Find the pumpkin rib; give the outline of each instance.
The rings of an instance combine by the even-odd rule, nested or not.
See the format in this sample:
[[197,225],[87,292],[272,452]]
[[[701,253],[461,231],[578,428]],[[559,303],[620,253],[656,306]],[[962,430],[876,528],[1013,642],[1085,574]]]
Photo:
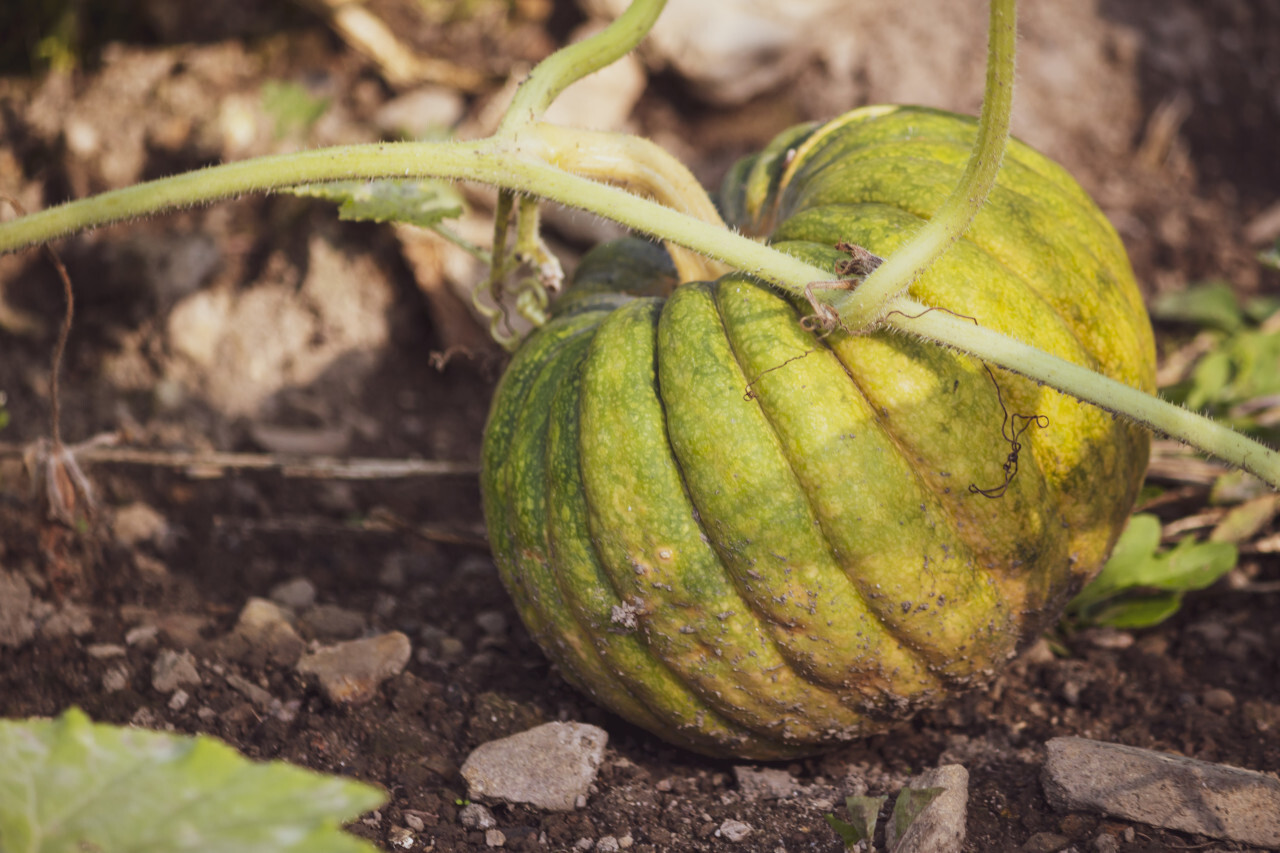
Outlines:
[[[814,509],[842,571],[857,585],[880,621],[902,646],[949,680],[968,677],[962,666],[946,668],[956,643],[963,643],[973,612],[985,614],[993,606],[991,577],[953,536],[947,507],[930,491],[882,415],[837,355],[822,345],[808,357],[788,364],[760,386],[759,398]],[[762,286],[744,283],[738,286],[753,309],[740,309],[737,303],[720,299],[720,305],[741,314],[733,325],[765,330],[798,351],[819,345],[801,325],[793,305]],[[937,589],[909,600],[896,590],[912,565],[948,564],[952,559],[974,568],[964,571],[931,570]],[[769,349],[747,357],[743,369],[757,373],[774,357]],[[815,407],[796,386],[821,388],[824,404]],[[908,525],[909,533],[884,533],[881,525],[892,525]],[[899,514],[887,514],[882,506],[892,502]],[[904,547],[903,535],[916,545]]]
[[[1021,593],[1027,569],[1043,570],[1065,556],[1065,548],[1045,548],[1054,520],[1044,508],[1045,499],[1053,493],[1037,456],[1024,444],[1017,475],[1006,483],[1006,492],[996,499],[970,492],[969,486],[987,482],[991,488],[1000,485],[1001,466],[1010,449],[1003,435],[1003,417],[996,392],[981,362],[944,349],[935,349],[905,336],[885,335],[881,340],[871,336],[841,339],[831,344],[840,362],[874,408],[895,410],[899,406],[882,391],[873,390],[869,377],[859,377],[853,367],[867,356],[854,350],[881,348],[900,354],[902,362],[938,377],[941,389],[951,380],[951,395],[965,395],[956,408],[977,413],[972,418],[992,425],[978,441],[990,445],[988,451],[975,450],[975,437],[969,433],[940,452],[937,448],[948,445],[949,427],[940,420],[935,428],[917,422],[908,430],[889,430],[894,442],[920,480],[924,493],[934,495],[952,533],[969,550],[969,557],[999,589],[1006,610],[1018,610],[1028,597]],[[1017,411],[1013,399],[1026,380],[1009,375],[1000,389],[1007,411]],[[992,539],[991,532],[1005,529],[998,523],[1011,515],[1023,519],[1003,537]],[[958,362],[954,369],[943,363],[950,358]]]
[[643,707],[637,707],[629,691],[609,676],[609,669],[601,660],[589,636],[560,599],[559,587],[549,558],[546,521],[549,509],[544,491],[528,487],[545,479],[545,452],[550,398],[564,379],[565,362],[573,360],[575,352],[590,344],[593,329],[588,326],[564,338],[552,349],[534,378],[528,383],[509,456],[498,473],[498,481],[506,485],[508,526],[514,547],[508,557],[517,576],[523,602],[522,615],[535,614],[531,628],[536,639],[552,653],[567,677],[612,706],[633,708],[631,718],[651,727],[660,721]]
[[[652,650],[697,687],[699,694],[720,713],[757,732],[790,743],[819,741],[828,730],[856,730],[860,720],[821,689],[800,681],[774,646],[772,639],[737,596],[698,521],[672,453],[657,379],[656,324],[662,304],[654,300],[637,300],[614,312],[600,327],[584,370],[581,424],[582,472],[591,528],[601,560],[619,592],[634,606]],[[820,730],[809,719],[815,714],[824,721]]]
[[[661,721],[663,731],[708,750],[718,743],[733,744],[737,749],[761,748],[769,742],[724,717],[700,699],[696,691],[660,658],[651,654],[638,633],[634,616],[602,567],[587,528],[587,509],[580,468],[578,417],[585,353],[566,369],[566,377],[557,390],[549,412],[547,484],[548,503],[555,508],[549,517],[548,535],[551,558],[561,569],[555,574],[564,600],[596,647],[605,664],[647,710]],[[625,716],[629,708],[617,708]]]
[[[703,527],[740,596],[776,632],[781,652],[803,676],[829,687],[854,688],[847,702],[860,713],[882,713],[889,678],[878,658],[882,644],[893,641],[867,605],[854,582],[834,559],[800,480],[758,400],[743,398],[748,381],[718,307],[722,293],[736,282],[724,278],[716,284],[686,284],[670,299],[659,328],[660,372],[672,446]],[[898,662],[922,670],[912,658]],[[855,604],[834,601],[851,594]],[[939,686],[928,677],[921,689]],[[716,411],[717,417],[706,418],[706,410]],[[715,452],[732,445],[733,453]]]

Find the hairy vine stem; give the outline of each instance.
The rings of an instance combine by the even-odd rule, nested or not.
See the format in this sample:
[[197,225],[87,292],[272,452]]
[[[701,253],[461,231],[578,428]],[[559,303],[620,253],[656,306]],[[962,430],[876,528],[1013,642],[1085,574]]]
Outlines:
[[840,291],[829,300],[846,328],[860,330],[870,328],[885,315],[894,297],[901,295],[964,233],[980,210],[995,183],[1008,141],[1014,87],[1016,47],[1016,0],[990,0],[986,81],[976,143],[961,179],[935,214],[901,247],[890,256],[855,289]]
[[[660,155],[647,161],[656,171],[639,190],[662,200],[663,204],[575,173],[576,169],[604,178],[609,144],[618,145],[619,161],[649,148],[623,139],[539,124],[537,120],[551,99],[572,81],[630,50],[660,10],[665,0],[636,0],[626,14],[602,33],[552,56],[536,69],[517,95],[497,135],[486,140],[457,142],[372,144],[315,150],[224,165],[114,191],[0,224],[0,253],[48,241],[82,229],[251,192],[266,192],[305,183],[390,177],[427,177],[472,181],[586,210],[759,277],[802,300],[810,282],[831,278],[831,273],[728,230],[705,211],[705,193],[694,203],[677,202],[655,187],[679,185],[678,195],[691,193],[686,178],[669,171]],[[921,336],[1014,371],[1188,443],[1258,476],[1280,489],[1280,455],[1222,425],[992,331],[970,325],[897,296],[925,266],[960,235],[981,203],[1004,146],[1012,84],[1013,0],[993,0],[992,31],[991,49],[1007,52],[1008,68],[988,74],[981,148],[995,155],[972,160],[962,187],[943,207],[957,209],[937,231],[924,261],[894,263],[896,252],[874,273],[881,276],[880,293],[860,307],[886,325]]]

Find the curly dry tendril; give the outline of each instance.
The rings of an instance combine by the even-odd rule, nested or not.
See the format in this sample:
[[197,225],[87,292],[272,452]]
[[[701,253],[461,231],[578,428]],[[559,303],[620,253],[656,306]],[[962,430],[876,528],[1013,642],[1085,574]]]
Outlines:
[[[809,331],[821,330],[823,338],[838,326],[851,335],[865,333],[849,331],[832,308],[815,297],[814,290],[819,289],[853,290],[867,276],[883,263],[883,259],[862,247],[842,241],[835,246],[851,258],[836,263],[835,270],[840,279],[808,282],[804,292],[816,314],[803,318],[802,324]],[[992,383],[1003,415],[1001,435],[1009,444],[1010,449],[1003,464],[1004,481],[997,486],[985,489],[973,483],[969,484],[969,492],[993,499],[1003,497],[1018,471],[1019,458],[1022,448],[1021,438],[1032,425],[1042,429],[1049,427],[1049,418],[1042,414],[1029,415],[1009,412],[1004,402],[1001,388],[990,366],[982,361],[983,367]],[[976,318],[946,308],[934,306],[912,316],[896,309],[886,312],[885,317],[896,314],[907,319],[915,319],[934,311],[941,311],[980,326]],[[751,388],[766,373],[779,369],[794,361],[809,355],[814,350],[808,350],[762,373],[746,386],[744,399],[755,399],[757,395]]]

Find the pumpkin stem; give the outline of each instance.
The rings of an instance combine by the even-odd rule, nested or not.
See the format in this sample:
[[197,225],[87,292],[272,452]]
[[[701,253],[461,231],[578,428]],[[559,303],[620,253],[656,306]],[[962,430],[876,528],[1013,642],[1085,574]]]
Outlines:
[[906,291],[965,231],[984,204],[996,180],[1008,139],[1014,86],[1016,45],[1016,0],[990,0],[987,75],[976,143],[961,180],[931,219],[905,244],[869,275],[856,290],[839,293],[830,302],[846,328],[857,330],[868,329],[883,318],[892,300]]

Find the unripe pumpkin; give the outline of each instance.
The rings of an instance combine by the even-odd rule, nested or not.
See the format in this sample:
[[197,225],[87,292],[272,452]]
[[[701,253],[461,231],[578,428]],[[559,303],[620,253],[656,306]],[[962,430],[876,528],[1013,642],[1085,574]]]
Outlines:
[[[522,345],[498,388],[485,436],[483,486],[492,551],[526,626],[569,681],[620,715],[675,743],[704,753],[766,759],[811,753],[870,734],[955,690],[980,684],[1055,618],[1065,601],[1099,569],[1127,518],[1145,470],[1149,444],[1145,431],[1025,379],[946,349],[891,332],[813,334],[802,320],[812,310],[741,274],[676,287],[669,261],[658,247],[631,239],[590,252],[555,317]],[[1019,142],[1011,142],[996,187],[970,230],[912,289],[913,296],[1144,390],[1154,386],[1153,336],[1123,248],[1101,213],[1066,172]],[[867,108],[820,126],[796,128],[731,172],[721,202],[731,224],[829,269],[843,257],[833,246],[843,240],[887,257],[943,200],[963,171],[977,131],[970,119],[921,108]],[[1046,416],[1048,426],[1021,431],[1016,475],[998,498],[979,493],[1004,484],[1011,414]]]

